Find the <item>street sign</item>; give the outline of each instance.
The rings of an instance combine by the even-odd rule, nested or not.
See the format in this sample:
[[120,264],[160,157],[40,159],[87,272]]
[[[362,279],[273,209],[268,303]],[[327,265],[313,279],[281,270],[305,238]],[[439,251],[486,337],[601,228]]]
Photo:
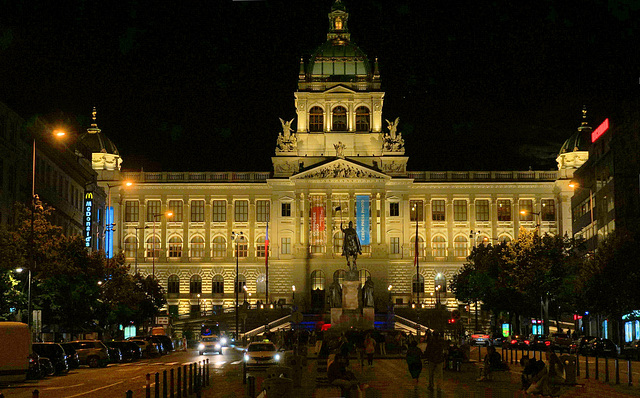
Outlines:
[[293,323],[298,323],[302,322],[303,318],[303,317],[302,313],[298,312],[294,312],[291,317]]
[[169,323],[169,317],[167,316],[163,316],[159,317],[156,317],[156,324],[161,325],[168,325]]

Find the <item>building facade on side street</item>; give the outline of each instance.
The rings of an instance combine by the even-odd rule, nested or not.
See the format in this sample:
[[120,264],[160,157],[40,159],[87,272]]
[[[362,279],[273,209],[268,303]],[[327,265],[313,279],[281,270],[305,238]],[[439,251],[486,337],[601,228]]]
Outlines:
[[[447,284],[458,270],[474,245],[516,239],[520,228],[540,228],[542,233],[571,233],[570,181],[574,172],[586,159],[587,153],[573,147],[563,148],[556,171],[409,171],[398,115],[383,116],[384,97],[377,61],[372,63],[350,39],[347,27],[349,15],[339,1],[335,3],[329,15],[330,27],[327,39],[306,62],[301,59],[297,90],[294,95],[297,114],[281,118],[282,130],[275,138],[272,172],[128,172],[121,170],[119,154],[106,151],[93,154],[93,167],[99,174],[99,184],[108,192],[116,226],[113,238],[113,251],[122,251],[141,274],[155,274],[168,292],[168,313],[180,314],[233,306],[237,265],[241,297],[247,291],[249,303],[267,300],[266,247],[268,233],[268,300],[292,302],[294,285],[298,304],[308,309],[327,290],[334,278],[341,279],[347,265],[342,253],[342,226],[353,220],[364,248],[356,263],[363,281],[372,276],[378,308],[385,308],[388,300],[404,305],[418,300],[430,307],[438,300],[452,309],[459,307]],[[419,279],[417,275],[415,238],[418,242]]]

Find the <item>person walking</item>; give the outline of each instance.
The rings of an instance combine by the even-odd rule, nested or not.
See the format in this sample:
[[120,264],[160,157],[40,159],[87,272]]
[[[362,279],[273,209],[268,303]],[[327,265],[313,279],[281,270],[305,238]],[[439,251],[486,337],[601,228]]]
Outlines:
[[423,353],[418,346],[416,342],[411,342],[407,351],[406,360],[411,377],[414,379],[416,388],[418,387],[419,379],[420,374],[422,370],[422,357]]
[[373,365],[373,358],[375,351],[376,341],[372,338],[370,334],[368,334],[365,339],[364,344],[365,352],[367,356],[368,364],[371,368]]
[[427,379],[429,391],[433,391],[436,382],[438,391],[442,391],[443,373],[443,365],[445,358],[445,344],[440,332],[435,330],[432,335],[428,339],[425,354],[427,361]]

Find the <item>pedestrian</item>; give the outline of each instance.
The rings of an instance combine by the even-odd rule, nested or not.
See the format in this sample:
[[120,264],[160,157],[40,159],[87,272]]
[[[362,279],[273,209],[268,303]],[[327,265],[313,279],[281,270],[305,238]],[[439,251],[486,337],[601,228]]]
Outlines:
[[381,356],[385,356],[387,355],[386,350],[387,335],[385,334],[380,333],[379,335],[378,333],[379,338],[380,352]]
[[375,351],[376,341],[372,338],[370,334],[368,334],[365,339],[364,344],[365,352],[367,356],[368,364],[371,368],[373,365],[373,358]]
[[433,391],[436,385],[439,392],[442,390],[443,374],[443,365],[445,358],[445,344],[439,331],[434,331],[427,341],[427,345],[425,354],[427,361],[427,379],[429,391]]
[[417,389],[420,374],[422,370],[422,357],[423,353],[420,349],[415,342],[410,343],[407,351],[406,360],[411,377],[415,380],[415,386]]

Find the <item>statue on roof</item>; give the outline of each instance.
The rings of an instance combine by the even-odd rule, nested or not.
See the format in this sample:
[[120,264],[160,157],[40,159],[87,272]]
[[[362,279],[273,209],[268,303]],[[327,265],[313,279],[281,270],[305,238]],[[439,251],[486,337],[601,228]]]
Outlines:
[[291,134],[292,130],[291,125],[294,119],[292,119],[289,121],[288,122],[284,120],[281,118],[279,118],[280,121],[282,125],[283,131],[283,135],[285,140],[288,140]]
[[399,117],[397,117],[394,122],[390,122],[389,120],[385,119],[388,125],[389,132],[383,135],[383,152],[399,152],[404,153],[404,141],[400,132],[397,131],[399,122]]
[[336,157],[344,159],[344,150],[346,147],[347,146],[340,141],[336,144],[334,144],[334,147],[336,151]]
[[391,122],[387,119],[385,119],[388,124],[389,134],[391,138],[395,140],[396,138],[396,133],[399,121],[399,117],[397,117],[394,122]]
[[281,118],[279,118],[282,125],[282,132],[279,132],[277,140],[276,152],[291,152],[297,149],[297,138],[291,127],[291,125],[294,119],[289,120],[291,121],[286,121]]

